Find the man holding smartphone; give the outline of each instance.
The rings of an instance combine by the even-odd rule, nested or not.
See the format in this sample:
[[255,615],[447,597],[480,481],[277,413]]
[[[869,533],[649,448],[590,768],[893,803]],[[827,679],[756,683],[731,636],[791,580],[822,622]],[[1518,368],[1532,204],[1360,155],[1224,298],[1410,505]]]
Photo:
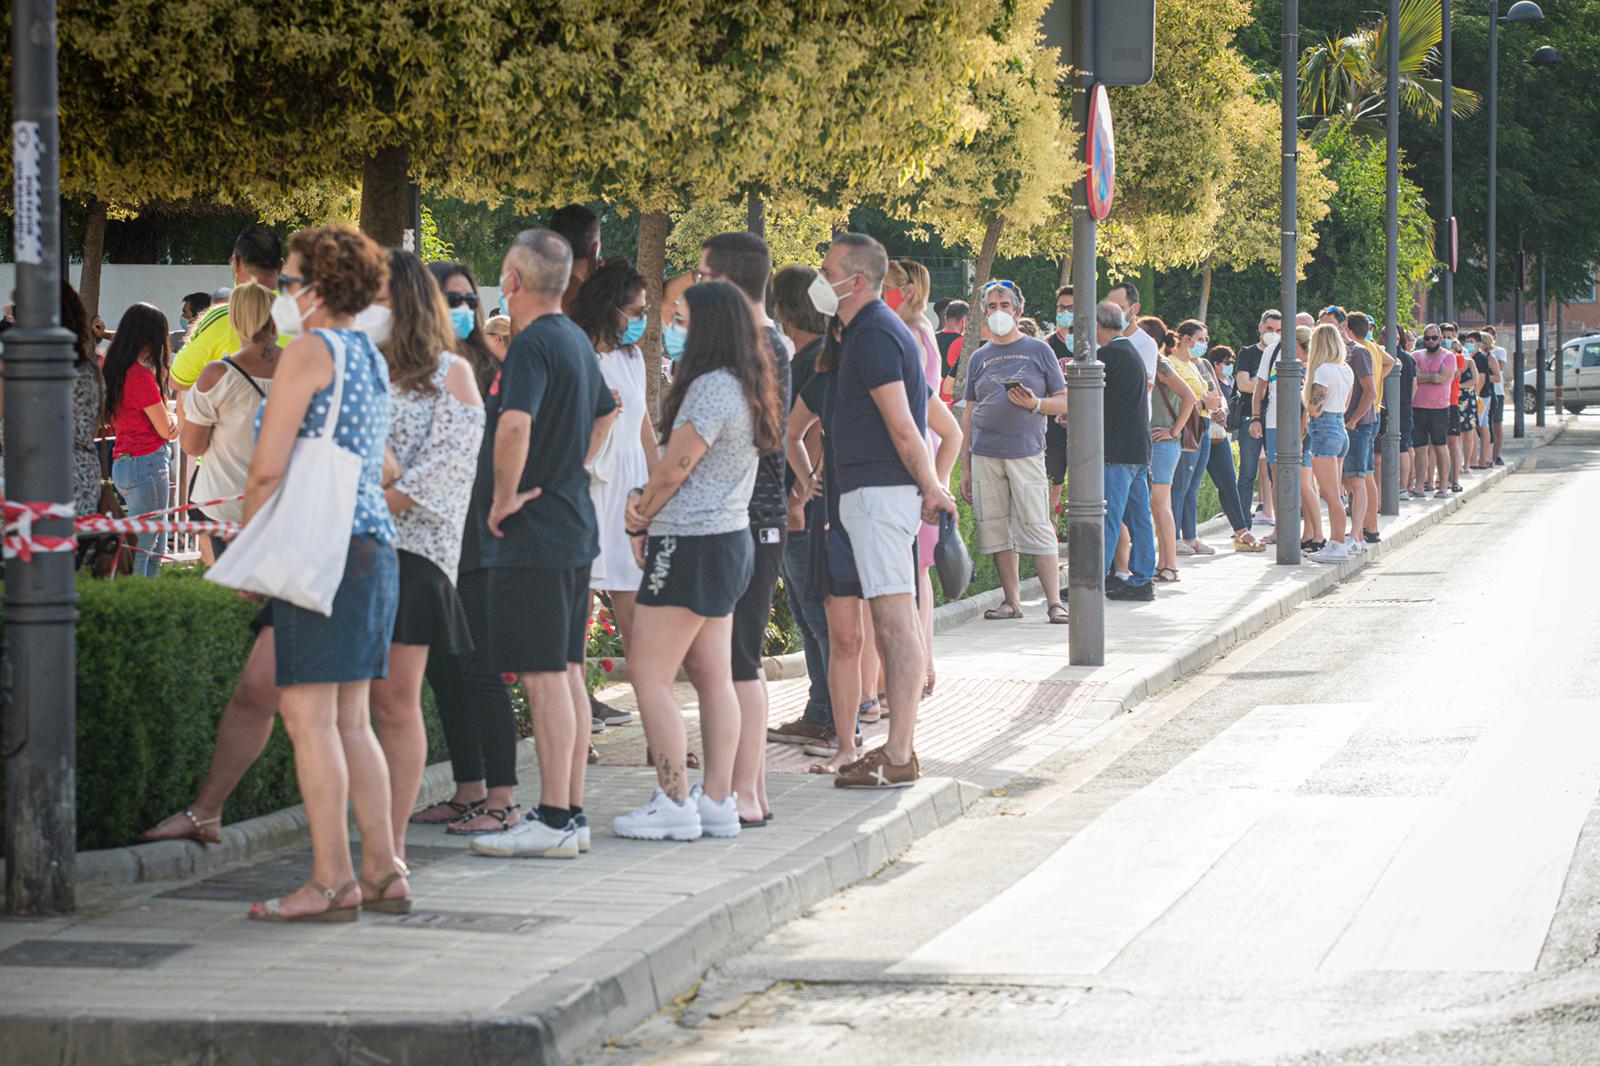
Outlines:
[[1032,555],[1045,597],[1049,622],[1066,624],[1068,613],[1061,602],[1057,537],[1049,505],[1050,489],[1045,460],[1047,420],[1067,412],[1066,385],[1057,356],[1046,342],[1021,334],[1018,324],[1025,303],[1021,292],[1012,281],[993,281],[983,288],[983,310],[992,339],[971,356],[965,393],[961,494],[974,508],[977,553],[994,554],[1005,600],[984,614],[993,620],[1021,618],[1019,555]]

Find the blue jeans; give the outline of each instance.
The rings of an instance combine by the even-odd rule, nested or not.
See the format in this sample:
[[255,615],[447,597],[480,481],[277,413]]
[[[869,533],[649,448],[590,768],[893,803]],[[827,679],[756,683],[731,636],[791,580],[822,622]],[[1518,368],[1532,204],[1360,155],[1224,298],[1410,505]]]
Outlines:
[[[832,728],[833,722],[828,682],[828,664],[829,652],[827,619],[823,602],[805,597],[810,559],[811,531],[790,531],[787,535],[782,572],[791,612],[802,634],[806,666],[810,685],[803,718],[806,723]],[[813,511],[808,508],[808,520]]]
[[[124,499],[127,514],[131,517],[167,508],[170,504],[170,471],[167,446],[163,446],[146,455],[117,457],[112,464],[113,481]],[[133,562],[133,574],[140,576],[155,576],[161,567],[158,555],[168,553],[168,533],[147,533],[138,535],[138,551]]]
[[1252,437],[1247,423],[1239,432],[1237,438],[1239,446],[1239,466],[1237,481],[1239,503],[1245,517],[1245,528],[1249,529],[1253,520],[1254,509],[1253,505],[1257,472],[1265,441]]
[[1104,469],[1104,491],[1107,507],[1105,521],[1105,564],[1107,573],[1111,572],[1121,525],[1126,525],[1130,533],[1131,547],[1129,586],[1147,585],[1153,578],[1156,559],[1155,541],[1150,506],[1149,469],[1141,464],[1106,463]]
[[1203,479],[1210,452],[1211,443],[1208,435],[1202,435],[1200,447],[1193,452],[1182,452],[1174,477],[1171,499],[1171,505],[1178,537],[1184,540],[1196,540],[1198,487]]

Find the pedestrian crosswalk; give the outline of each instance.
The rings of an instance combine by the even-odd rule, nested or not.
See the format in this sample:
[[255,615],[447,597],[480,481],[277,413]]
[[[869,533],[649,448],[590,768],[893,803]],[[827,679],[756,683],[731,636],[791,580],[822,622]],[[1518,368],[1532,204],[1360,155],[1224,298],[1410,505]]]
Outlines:
[[1473,739],[1465,758],[1449,757],[1427,788],[1326,788],[1329,765],[1349,767],[1363,730],[1383,730],[1376,703],[1258,706],[1159,777],[1115,803],[1012,886],[928,941],[890,970],[897,974],[1060,976],[1097,975],[1142,965],[1297,975],[1372,971],[1527,972],[1536,967],[1581,827],[1600,790],[1600,717],[1580,702],[1556,700],[1463,711],[1459,724]]

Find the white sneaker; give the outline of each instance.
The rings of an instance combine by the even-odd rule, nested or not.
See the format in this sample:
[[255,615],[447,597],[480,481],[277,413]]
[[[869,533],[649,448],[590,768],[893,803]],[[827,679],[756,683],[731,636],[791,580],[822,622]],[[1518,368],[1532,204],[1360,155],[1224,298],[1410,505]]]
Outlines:
[[1253,518],[1251,523],[1270,526],[1275,525],[1275,520],[1273,516],[1269,516],[1259,512]]
[[1313,561],[1325,564],[1336,564],[1348,560],[1350,556],[1347,547],[1341,544],[1329,543],[1319,551],[1311,553],[1306,557]]
[[591,851],[592,843],[591,828],[586,811],[575,815],[573,819],[576,829],[578,849],[580,853],[587,853]]
[[479,854],[501,858],[520,857],[572,859],[577,857],[579,850],[577,828],[573,822],[559,829],[548,825],[540,819],[536,810],[528,812],[523,821],[504,831],[476,836],[471,841],[471,850]]
[[705,835],[718,838],[730,838],[739,836],[741,828],[736,802],[736,795],[732,793],[719,803],[709,799],[701,785],[697,784],[691,788],[690,800],[697,807],[699,821]]
[[698,805],[694,801],[693,797],[681,804],[674,802],[662,789],[657,788],[649,801],[633,811],[615,818],[613,822],[613,831],[617,836],[631,839],[665,841],[691,841],[699,838],[703,832]]

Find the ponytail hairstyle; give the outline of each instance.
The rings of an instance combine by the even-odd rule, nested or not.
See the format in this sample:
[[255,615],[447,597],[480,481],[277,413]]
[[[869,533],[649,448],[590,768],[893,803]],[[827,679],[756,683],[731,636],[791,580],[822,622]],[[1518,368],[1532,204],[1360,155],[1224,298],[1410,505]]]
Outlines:
[[275,326],[271,318],[271,309],[275,294],[269,289],[254,281],[246,281],[235,288],[230,295],[227,306],[228,322],[240,338],[247,342],[253,341],[268,330],[275,332]]
[[1138,319],[1138,327],[1156,341],[1160,355],[1164,357],[1171,357],[1177,340],[1161,318],[1154,316],[1145,316]]

